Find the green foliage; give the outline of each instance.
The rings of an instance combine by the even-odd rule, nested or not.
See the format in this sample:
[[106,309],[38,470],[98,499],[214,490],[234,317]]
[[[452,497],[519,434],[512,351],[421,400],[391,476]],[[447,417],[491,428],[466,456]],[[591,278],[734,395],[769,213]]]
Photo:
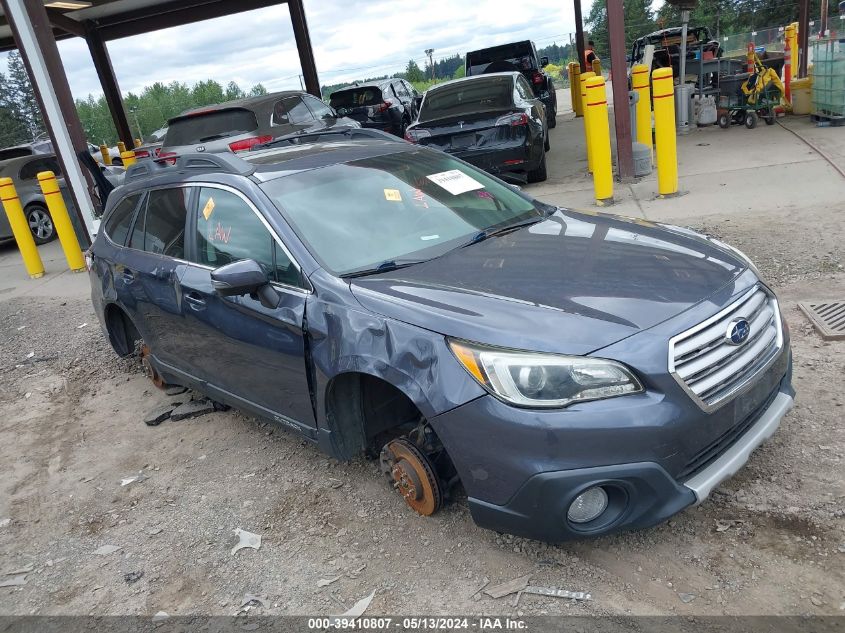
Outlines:
[[465,64],[462,63],[457,69],[454,74],[453,77],[454,79],[461,78],[465,77],[466,73]]
[[24,124],[33,138],[44,131],[44,125],[33,89],[29,81],[25,66],[19,52],[14,51],[9,54],[7,62],[8,70],[8,75],[4,92],[8,91],[8,100],[14,104],[16,117]]
[[[656,23],[650,0],[625,0],[623,7],[625,30],[625,48],[627,53],[636,39],[656,30]],[[610,54],[606,2],[594,1],[584,23],[589,29],[589,39],[593,40],[595,44],[594,50],[599,58],[605,58],[603,65],[608,68]]]
[[425,80],[426,76],[414,60],[409,60],[406,68],[405,77],[409,82],[414,83],[421,82]]
[[[699,0],[696,7],[691,13],[690,24],[694,26],[707,26],[716,35],[738,34],[764,28],[785,26],[798,20],[799,2],[761,2],[757,0]],[[681,25],[680,11],[668,4],[663,4],[657,12],[658,22],[664,24],[660,28],[666,28]],[[821,0],[810,0],[810,16],[818,17],[821,11]],[[837,2],[829,2],[832,17],[836,12]]]

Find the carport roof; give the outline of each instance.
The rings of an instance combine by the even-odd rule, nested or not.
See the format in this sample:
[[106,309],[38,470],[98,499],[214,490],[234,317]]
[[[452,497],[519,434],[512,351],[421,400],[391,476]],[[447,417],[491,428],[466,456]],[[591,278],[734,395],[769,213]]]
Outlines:
[[[228,0],[91,0],[84,2],[73,0],[43,0],[55,28],[54,33],[57,40],[84,34],[85,22],[91,21],[106,41],[205,20],[284,3],[286,0],[239,0],[235,2]],[[15,49],[16,45],[2,7],[0,7],[0,51]],[[90,5],[83,8],[67,8],[74,5]]]

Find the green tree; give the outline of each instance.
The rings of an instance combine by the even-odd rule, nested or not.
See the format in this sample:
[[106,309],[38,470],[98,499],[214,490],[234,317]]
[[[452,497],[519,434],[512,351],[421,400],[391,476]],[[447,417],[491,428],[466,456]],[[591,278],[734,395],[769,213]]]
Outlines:
[[465,64],[461,64],[456,70],[453,76],[456,79],[465,77],[466,73],[466,71]]
[[249,92],[249,96],[263,96],[269,94],[266,88],[263,84],[259,83],[251,88]]
[[213,80],[199,81],[192,87],[191,92],[192,99],[194,104],[199,106],[220,103],[227,100],[222,87],[219,83]]
[[15,103],[10,99],[11,93],[6,75],[0,72],[0,147],[5,147],[22,143],[30,139],[30,133],[25,123],[22,119]]
[[230,81],[227,85],[225,95],[226,101],[241,99],[245,97],[245,93],[243,91],[234,81]]
[[406,69],[405,77],[408,81],[413,83],[420,82],[424,81],[425,79],[423,72],[418,65],[414,60],[409,60]]
[[23,121],[32,137],[36,136],[44,131],[44,126],[40,110],[32,86],[30,82],[22,59],[18,51],[12,51],[7,58],[9,100],[14,104],[18,117]]
[[[628,51],[635,40],[655,30],[656,26],[650,0],[625,0],[623,7],[625,30],[625,50]],[[596,54],[604,60],[602,64],[605,68],[609,67],[609,59],[610,53],[606,5],[603,0],[595,0],[585,21],[589,29],[589,39],[594,41]]]

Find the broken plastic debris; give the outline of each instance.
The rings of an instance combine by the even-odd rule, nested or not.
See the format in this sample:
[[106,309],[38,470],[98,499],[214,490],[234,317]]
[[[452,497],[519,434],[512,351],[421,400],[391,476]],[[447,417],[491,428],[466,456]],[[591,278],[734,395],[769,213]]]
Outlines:
[[99,548],[93,552],[95,555],[99,555],[103,556],[111,554],[123,548],[121,546],[111,545],[104,545]]
[[681,601],[687,604],[690,603],[696,599],[696,594],[690,593],[677,593]]
[[123,487],[135,483],[140,483],[150,478],[144,474],[143,471],[139,471],[137,474],[132,476],[121,479],[120,485]]
[[152,620],[154,622],[159,622],[165,620],[169,618],[169,614],[163,611],[160,611],[153,615]]
[[343,576],[338,576],[328,579],[322,579],[318,580],[317,585],[319,587],[323,587],[328,586],[332,584],[341,578]]
[[261,544],[261,536],[238,528],[237,527],[234,531],[239,538],[238,544],[232,548],[231,553],[233,555],[242,548],[252,548],[258,550]]
[[87,327],[89,323],[85,322],[76,327],[78,328],[76,329],[81,329]]
[[259,604],[263,607],[265,606],[265,598],[255,594],[245,593],[242,602],[240,606],[241,609],[254,603]]
[[592,597],[590,593],[581,591],[571,591],[562,589],[546,587],[528,586],[520,592],[523,593],[577,600],[592,600]]
[[375,589],[372,593],[356,602],[349,610],[339,616],[341,618],[353,618],[361,616],[365,612],[375,595]]
[[22,586],[26,584],[26,573],[22,573],[12,577],[0,580],[0,587],[7,587]]
[[33,350],[26,355],[27,360],[28,359],[33,358],[35,354],[35,353]]
[[528,585],[529,580],[533,574],[529,574],[498,585],[484,589],[484,593],[495,599],[501,598],[524,590]]

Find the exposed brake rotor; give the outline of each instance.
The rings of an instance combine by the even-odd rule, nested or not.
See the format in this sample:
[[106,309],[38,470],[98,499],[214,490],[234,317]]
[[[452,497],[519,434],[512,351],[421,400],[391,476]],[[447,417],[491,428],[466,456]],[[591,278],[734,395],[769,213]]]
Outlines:
[[439,510],[443,501],[443,494],[439,479],[429,459],[411,442],[402,437],[391,441],[382,448],[380,455],[381,470],[391,481],[394,488],[398,490],[409,506],[421,515],[430,516]]
[[141,360],[144,373],[153,383],[158,389],[164,389],[166,385],[163,377],[158,372],[152,364],[149,358],[151,353],[149,348],[145,343],[141,347],[140,352]]

